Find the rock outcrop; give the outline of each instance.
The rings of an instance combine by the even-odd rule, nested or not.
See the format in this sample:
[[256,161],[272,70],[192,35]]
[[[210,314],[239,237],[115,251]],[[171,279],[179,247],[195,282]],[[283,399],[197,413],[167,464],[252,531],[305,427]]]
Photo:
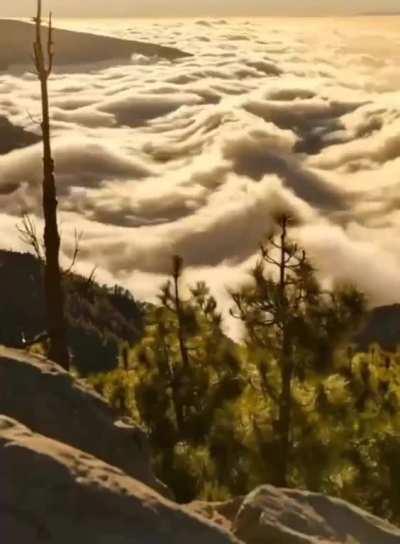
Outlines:
[[230,543],[261,544],[400,544],[400,529],[343,501],[312,492],[261,486],[245,497],[239,497],[225,503],[194,503],[188,506],[178,506],[161,495],[166,490],[154,477],[151,471],[149,447],[145,433],[125,421],[115,421],[113,412],[104,400],[83,382],[75,379],[58,366],[44,358],[21,351],[0,347],[0,542],[39,544],[43,542],[62,544],[93,542],[97,544],[226,544]]
[[35,432],[75,447],[121,469],[129,475],[162,492],[164,488],[153,476],[150,464],[150,453],[146,435],[142,430],[123,421],[116,421],[109,405],[86,384],[74,378],[57,365],[42,357],[33,355],[23,351],[0,347],[0,413],[15,419]]
[[280,489],[267,485],[259,487],[242,500],[236,500],[218,504],[193,503],[190,508],[224,527],[246,544],[400,544],[400,530],[388,523],[344,501],[316,493],[289,489]]
[[232,535],[174,504],[120,470],[72,447],[35,433],[11,418],[0,416],[0,538],[1,542],[38,544],[44,542],[60,544],[82,543],[111,544],[226,544],[238,542]]

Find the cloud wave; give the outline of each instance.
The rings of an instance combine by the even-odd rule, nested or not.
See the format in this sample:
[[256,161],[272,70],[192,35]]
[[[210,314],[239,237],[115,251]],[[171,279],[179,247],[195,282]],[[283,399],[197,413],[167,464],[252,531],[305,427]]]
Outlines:
[[[395,61],[400,45],[389,24],[385,34],[385,47],[377,47],[373,29],[355,18],[342,24],[328,19],[314,22],[282,20],[234,21],[150,21],[137,25],[96,21],[74,22],[76,28],[169,46],[193,53],[191,57],[170,60],[140,54],[110,66],[96,66],[88,73],[79,68],[58,69],[51,82],[54,147],[60,203],[64,259],[73,251],[74,228],[84,231],[80,267],[87,272],[95,263],[104,282],[123,282],[139,296],[152,297],[169,267],[170,255],[180,252],[188,266],[188,281],[203,277],[209,280],[219,297],[226,302],[225,286],[243,280],[263,235],[272,229],[277,212],[290,212],[297,220],[294,233],[310,252],[321,275],[327,281],[356,281],[376,304],[395,300],[399,286],[400,178],[400,69]],[[18,74],[0,73],[0,120],[0,137],[18,137],[13,150],[0,148],[0,230],[4,246],[20,244],[14,232],[21,211],[40,216],[41,148],[32,134],[38,134],[38,86],[30,71]]]

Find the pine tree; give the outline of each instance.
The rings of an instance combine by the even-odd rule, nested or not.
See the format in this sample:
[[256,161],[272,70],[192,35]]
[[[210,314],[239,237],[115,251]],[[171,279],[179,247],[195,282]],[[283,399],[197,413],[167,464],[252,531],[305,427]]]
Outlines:
[[[134,392],[140,417],[150,431],[153,448],[157,452],[160,477],[170,484],[180,500],[190,500],[204,483],[201,479],[197,482],[190,477],[188,462],[184,462],[179,452],[189,448],[191,452],[201,451],[209,453],[209,439],[217,417],[226,404],[239,396],[244,386],[236,345],[223,334],[221,317],[214,298],[205,284],[200,282],[182,294],[182,284],[183,262],[174,257],[171,278],[162,288],[159,296],[161,304],[150,309],[143,340],[133,349],[130,366],[136,377]],[[219,463],[220,459],[215,458],[215,463]]]
[[322,371],[331,359],[337,343],[350,324],[355,327],[363,312],[364,299],[358,292],[350,288],[343,288],[334,293],[324,292],[319,285],[304,250],[288,238],[289,219],[285,215],[279,219],[279,239],[272,235],[260,249],[260,258],[252,272],[252,283],[231,294],[235,305],[231,313],[244,322],[248,336],[247,343],[257,362],[261,390],[277,409],[277,415],[273,425],[277,438],[269,455],[274,457],[276,466],[274,484],[287,487],[289,481],[289,472],[293,446],[294,425],[293,420],[294,396],[293,388],[296,380],[306,380],[309,369]]

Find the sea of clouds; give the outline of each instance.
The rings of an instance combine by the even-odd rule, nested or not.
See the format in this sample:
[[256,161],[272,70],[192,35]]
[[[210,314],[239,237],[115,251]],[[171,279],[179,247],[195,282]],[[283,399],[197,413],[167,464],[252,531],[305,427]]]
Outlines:
[[[400,34],[397,29],[400,19],[390,18],[304,19],[169,21],[58,21],[61,26],[177,47],[193,55],[174,62],[134,55],[126,64],[58,69],[50,83],[63,258],[66,263],[73,252],[75,228],[83,232],[78,269],[85,274],[96,264],[98,280],[118,283],[132,289],[136,297],[152,299],[168,271],[172,253],[185,257],[188,283],[204,278],[226,306],[227,290],[243,281],[264,235],[272,230],[277,213],[288,212],[294,218],[293,235],[306,247],[323,281],[353,281],[368,294],[371,304],[389,303],[400,299]],[[2,247],[23,249],[15,227],[22,213],[29,213],[40,224],[41,146],[36,144],[0,156],[0,238]],[[0,113],[13,124],[38,133],[39,89],[33,73],[0,73]]]

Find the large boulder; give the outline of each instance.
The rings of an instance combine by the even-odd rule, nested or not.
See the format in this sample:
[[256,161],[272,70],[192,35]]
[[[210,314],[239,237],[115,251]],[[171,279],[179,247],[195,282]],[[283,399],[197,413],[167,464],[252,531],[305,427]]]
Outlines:
[[33,355],[26,352],[0,346],[0,414],[4,414],[19,421],[34,431],[46,436],[73,446],[121,469],[133,477],[162,492],[166,489],[156,480],[151,471],[149,446],[146,434],[139,428],[131,425],[127,422],[114,419],[114,415],[108,404],[85,383],[72,377],[59,366],[42,357]]
[[280,489],[267,485],[258,488],[246,497],[232,522],[232,530],[236,536],[248,544],[400,544],[400,530],[388,523],[371,515],[359,508],[355,507],[344,501],[319,494],[300,490]]
[[0,542],[38,544],[44,542],[60,544],[82,543],[111,544],[160,544],[164,543],[185,544],[226,544],[238,542],[233,536],[203,519],[174,504],[141,483],[125,474],[120,470],[72,447],[35,433],[11,418],[0,415]]

